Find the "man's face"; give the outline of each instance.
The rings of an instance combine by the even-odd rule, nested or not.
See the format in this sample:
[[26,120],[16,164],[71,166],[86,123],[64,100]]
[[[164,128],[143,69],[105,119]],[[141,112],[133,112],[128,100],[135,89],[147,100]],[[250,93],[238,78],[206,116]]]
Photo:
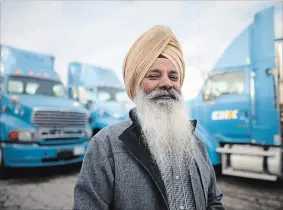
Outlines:
[[[180,76],[178,72],[170,60],[165,58],[157,58],[157,59],[153,64],[145,76],[141,83],[140,89],[141,88],[144,92],[148,94],[157,89],[163,89],[168,90],[173,88],[174,89],[178,92],[180,93],[180,87],[181,89],[180,80]],[[167,99],[165,95],[159,99]]]
[[189,119],[189,113],[180,90],[180,77],[174,66],[169,59],[163,58],[158,58],[147,73],[141,83],[140,87],[137,91],[134,100],[136,107],[137,114],[144,138],[152,155],[158,163],[161,169],[166,166],[171,159],[171,153],[173,152],[181,160],[185,154],[190,154],[193,149],[193,139],[191,130],[193,128]]

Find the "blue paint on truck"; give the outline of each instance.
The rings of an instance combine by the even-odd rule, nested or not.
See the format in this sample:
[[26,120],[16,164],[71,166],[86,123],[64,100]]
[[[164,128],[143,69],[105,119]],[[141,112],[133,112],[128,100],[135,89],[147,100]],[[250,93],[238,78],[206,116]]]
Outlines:
[[88,109],[91,113],[91,127],[94,134],[103,128],[109,125],[119,122],[128,118],[128,111],[133,107],[133,103],[128,97],[125,89],[123,85],[117,76],[112,70],[100,67],[93,65],[86,64],[78,62],[70,62],[68,68],[68,85],[69,97],[78,101]]
[[1,44],[0,95],[0,174],[7,167],[36,167],[61,165],[78,162],[82,161],[91,134],[88,122],[89,114],[87,110],[75,101],[68,99],[67,92],[54,69],[54,57],[17,48]]
[[187,102],[188,107],[192,117],[198,120],[198,124],[196,132],[200,139],[206,143],[211,160],[214,165],[222,164],[222,173],[228,175],[275,181],[282,176],[282,133],[283,93],[282,44],[282,40],[275,40],[274,33],[274,8],[272,7],[261,11],[255,15],[253,22],[236,37],[224,52],[217,62],[215,66],[208,74],[205,82],[198,96],[194,99]]

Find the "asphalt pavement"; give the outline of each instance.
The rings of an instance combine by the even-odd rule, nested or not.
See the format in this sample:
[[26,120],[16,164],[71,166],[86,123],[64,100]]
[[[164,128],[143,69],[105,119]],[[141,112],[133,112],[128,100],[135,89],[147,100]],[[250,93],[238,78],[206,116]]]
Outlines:
[[[73,189],[81,166],[77,163],[76,165],[38,169],[15,169],[10,172],[10,177],[5,179],[0,180],[0,210],[15,210],[19,209],[24,210],[47,209],[72,209],[73,197]],[[223,202],[227,210],[283,210],[283,182],[274,182],[276,183],[266,181],[224,176],[218,176],[217,179],[220,187],[224,195]]]

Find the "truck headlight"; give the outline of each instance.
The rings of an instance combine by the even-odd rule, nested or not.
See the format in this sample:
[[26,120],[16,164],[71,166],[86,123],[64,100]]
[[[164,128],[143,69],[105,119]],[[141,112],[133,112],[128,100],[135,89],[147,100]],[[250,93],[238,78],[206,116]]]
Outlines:
[[22,141],[30,141],[34,138],[31,137],[33,137],[33,133],[26,131],[20,131],[19,134],[19,140]]
[[27,141],[32,141],[33,139],[34,133],[29,131],[12,131],[11,133],[10,131],[9,138],[11,140]]

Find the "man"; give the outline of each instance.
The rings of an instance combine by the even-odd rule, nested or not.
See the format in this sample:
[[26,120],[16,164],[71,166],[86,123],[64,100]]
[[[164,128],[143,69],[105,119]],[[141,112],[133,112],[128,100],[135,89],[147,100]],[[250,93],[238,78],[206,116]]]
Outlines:
[[123,68],[125,85],[129,96],[137,106],[130,111],[130,120],[115,124],[102,130],[92,138],[87,150],[74,192],[74,209],[97,209],[101,210],[112,209],[135,210],[142,209],[148,210],[155,209],[188,209],[192,210],[215,209],[224,209],[221,201],[222,195],[217,186],[215,175],[204,144],[193,135],[197,121],[190,121],[189,116],[181,92],[181,87],[184,81],[185,67],[181,46],[169,27],[162,26],[154,26],[140,37],[133,45],[125,58]]

